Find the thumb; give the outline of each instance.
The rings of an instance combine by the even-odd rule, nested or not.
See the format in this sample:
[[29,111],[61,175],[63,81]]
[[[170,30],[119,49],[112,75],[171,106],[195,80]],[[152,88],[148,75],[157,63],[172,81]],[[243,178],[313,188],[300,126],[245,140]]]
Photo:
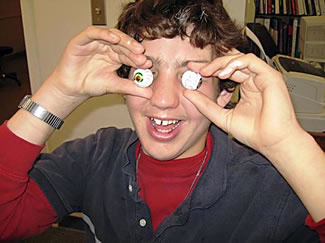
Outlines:
[[202,93],[198,91],[194,91],[186,90],[184,92],[184,96],[192,103],[193,103],[196,108],[206,117],[217,126],[221,128],[223,130],[227,132],[228,132],[227,126],[228,122],[227,121],[230,116],[230,114],[231,110],[227,109],[225,109],[217,104],[217,103]]

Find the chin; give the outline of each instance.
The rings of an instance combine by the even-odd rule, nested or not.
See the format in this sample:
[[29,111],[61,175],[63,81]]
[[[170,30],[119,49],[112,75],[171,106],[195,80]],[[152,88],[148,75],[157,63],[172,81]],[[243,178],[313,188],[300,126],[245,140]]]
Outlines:
[[175,151],[175,147],[176,146],[172,146],[174,149],[170,149],[165,147],[163,144],[159,146],[153,146],[152,144],[148,143],[149,144],[148,149],[146,145],[141,142],[144,153],[157,160],[165,161],[166,160],[173,160],[179,158],[182,154],[183,152],[179,150],[180,151]]

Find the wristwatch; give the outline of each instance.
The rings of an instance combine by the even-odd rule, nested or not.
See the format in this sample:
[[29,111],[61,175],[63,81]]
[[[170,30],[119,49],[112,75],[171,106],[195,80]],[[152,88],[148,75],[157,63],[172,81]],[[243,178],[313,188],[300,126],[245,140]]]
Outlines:
[[31,96],[32,95],[26,95],[21,101],[18,106],[18,108],[21,108],[29,112],[33,115],[46,123],[51,126],[57,129],[61,127],[64,122],[64,121],[55,115],[46,110],[45,108],[32,101]]

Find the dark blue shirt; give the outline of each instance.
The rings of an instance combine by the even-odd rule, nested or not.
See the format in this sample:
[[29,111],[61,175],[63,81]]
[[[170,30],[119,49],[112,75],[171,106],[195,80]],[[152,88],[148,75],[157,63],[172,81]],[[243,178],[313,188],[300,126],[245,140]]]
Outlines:
[[149,208],[138,195],[139,187],[135,180],[136,146],[138,138],[135,132],[129,129],[105,128],[83,139],[78,139],[65,143],[50,154],[42,154],[29,174],[39,185],[58,215],[62,217],[74,212],[82,212],[90,234],[90,242],[169,242],[173,243],[206,242],[256,242],[260,243],[271,242],[319,242],[318,235],[303,224],[308,213],[295,193],[268,160],[252,150],[235,142],[215,126],[211,126],[210,130],[214,141],[212,153],[208,164],[191,196],[178,207],[175,212],[165,219],[153,233]]

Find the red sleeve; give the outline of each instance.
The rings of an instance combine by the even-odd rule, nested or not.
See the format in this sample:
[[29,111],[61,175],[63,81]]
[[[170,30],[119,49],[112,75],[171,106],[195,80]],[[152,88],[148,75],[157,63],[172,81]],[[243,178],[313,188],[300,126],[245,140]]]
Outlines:
[[11,132],[4,123],[0,128],[0,216],[0,242],[9,239],[22,239],[40,233],[52,225],[58,218],[54,210],[49,203],[47,199],[37,184],[28,176],[28,172],[31,168],[33,164],[43,147],[32,144],[20,138]]
[[321,243],[325,243],[325,218],[317,223],[316,224],[310,215],[308,215],[305,221],[305,224],[310,228],[318,233],[320,240]]

